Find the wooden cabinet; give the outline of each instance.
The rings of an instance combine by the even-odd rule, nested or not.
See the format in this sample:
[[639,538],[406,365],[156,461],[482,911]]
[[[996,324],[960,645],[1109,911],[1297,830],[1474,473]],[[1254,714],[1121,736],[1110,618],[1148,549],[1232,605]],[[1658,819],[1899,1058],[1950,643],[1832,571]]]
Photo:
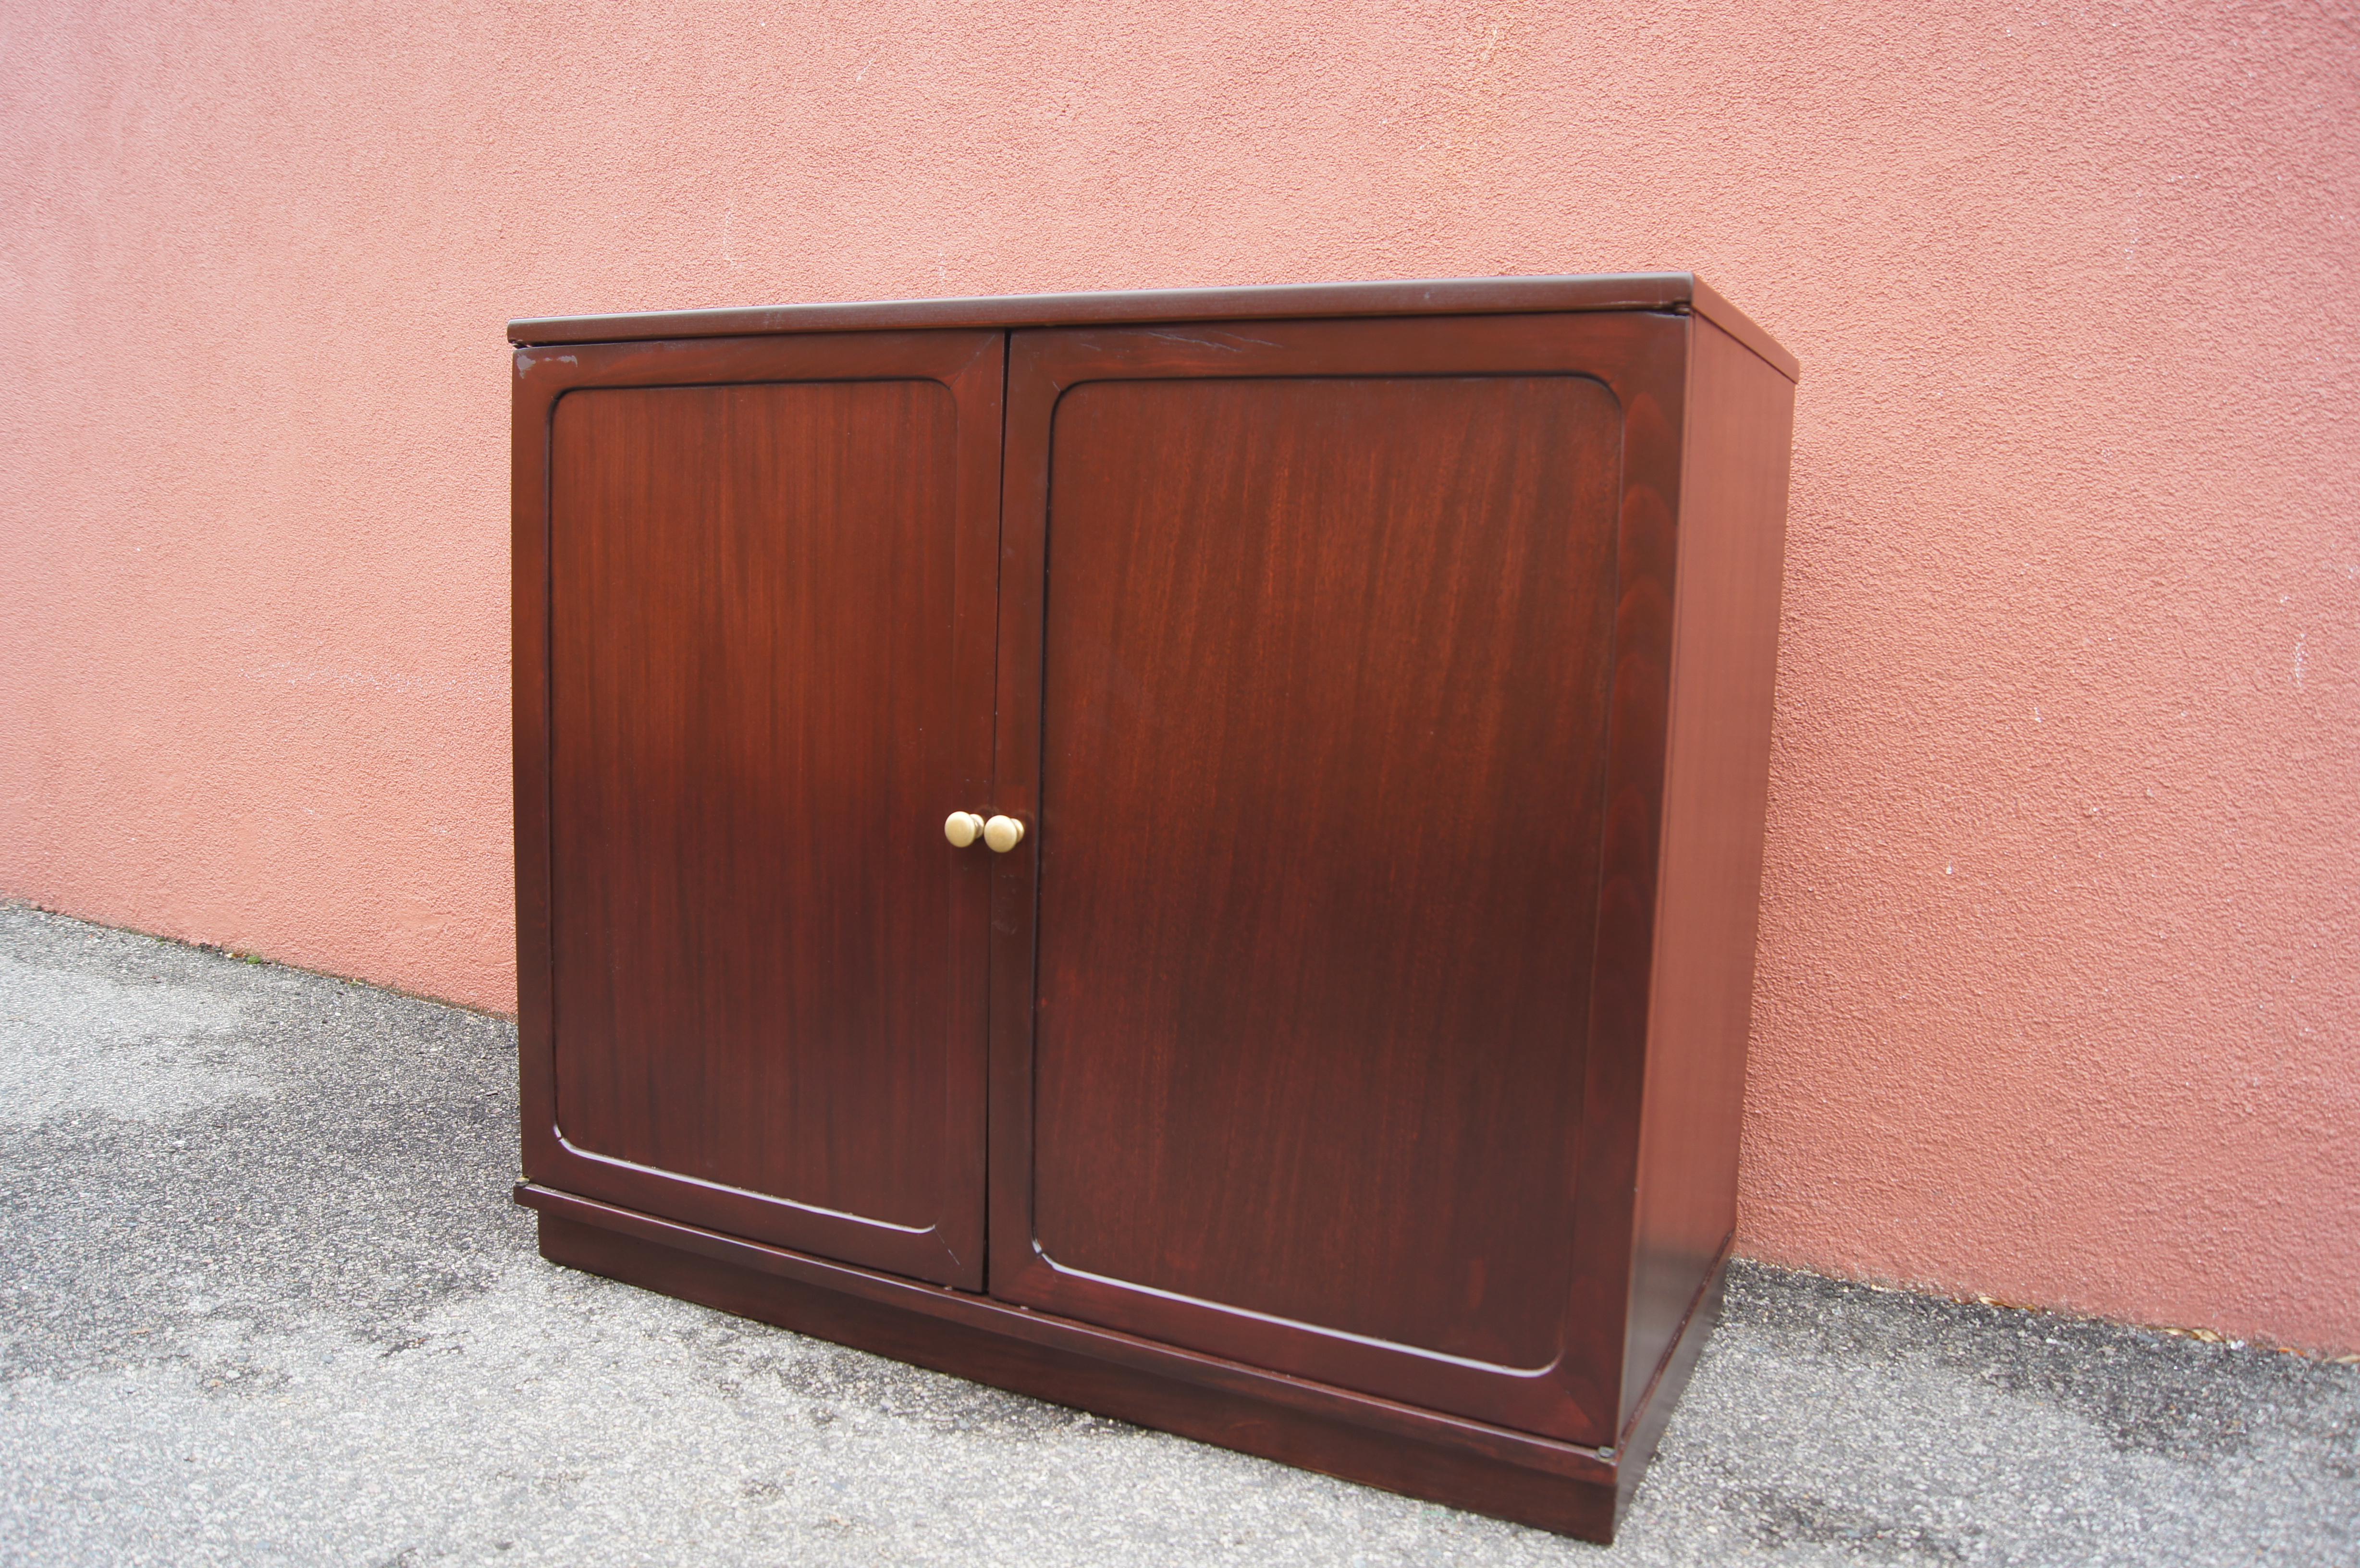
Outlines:
[[[1733,1218],[1795,365],[1695,278],[1673,274],[803,308],[516,322],[515,620],[524,1183],[549,1258],[989,1382],[1546,1528],[1606,1540],[1713,1318]],[[945,837],[954,811],[1021,823],[1012,848]]]

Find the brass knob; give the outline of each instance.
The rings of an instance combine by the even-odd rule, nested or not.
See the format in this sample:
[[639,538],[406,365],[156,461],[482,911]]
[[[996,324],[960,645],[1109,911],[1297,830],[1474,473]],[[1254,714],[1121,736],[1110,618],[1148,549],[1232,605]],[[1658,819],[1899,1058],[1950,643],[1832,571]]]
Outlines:
[[954,847],[966,848],[974,844],[978,837],[986,833],[987,828],[984,819],[978,814],[965,811],[953,811],[945,821],[944,830],[946,839]]
[[986,844],[994,853],[1005,854],[1016,847],[1022,840],[1025,831],[1023,825],[1015,819],[1003,815],[995,815],[983,826],[983,834]]

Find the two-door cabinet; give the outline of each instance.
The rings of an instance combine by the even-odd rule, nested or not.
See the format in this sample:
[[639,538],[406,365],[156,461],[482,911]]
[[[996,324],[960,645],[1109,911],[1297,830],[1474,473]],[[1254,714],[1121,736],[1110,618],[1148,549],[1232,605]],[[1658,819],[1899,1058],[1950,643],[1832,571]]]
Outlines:
[[1351,285],[690,312],[515,322],[514,621],[524,1184],[550,1258],[901,1358],[1320,1470],[1562,1531],[1607,1540],[1715,1315],[1734,1214],[1796,365],[1769,338],[1690,276]]

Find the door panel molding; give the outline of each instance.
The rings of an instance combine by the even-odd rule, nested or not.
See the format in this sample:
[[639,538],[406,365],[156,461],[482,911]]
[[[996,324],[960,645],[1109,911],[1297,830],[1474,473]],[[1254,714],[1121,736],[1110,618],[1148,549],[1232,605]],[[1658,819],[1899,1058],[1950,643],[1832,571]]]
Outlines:
[[[1257,321],[1239,326],[1049,328],[1014,332],[1010,345],[998,668],[997,800],[1040,829],[992,868],[990,1290],[1000,1298],[1271,1369],[1572,1442],[1612,1443],[1620,1401],[1625,1293],[1630,1281],[1630,1212],[1662,791],[1661,734],[1667,695],[1672,520],[1677,515],[1688,318],[1638,313],[1360,321]],[[1595,820],[1596,896],[1586,998],[1564,1020],[1578,1089],[1556,1179],[1568,1189],[1562,1309],[1539,1366],[1425,1345],[1058,1263],[1039,1243],[1037,1035],[1043,993],[1042,859],[1054,856],[1058,801],[1043,796],[1046,604],[1052,594],[1054,443],[1060,404],[1075,388],[1108,382],[1417,378],[1582,378],[1606,389],[1617,420],[1617,471],[1607,504],[1613,579]],[[1393,1282],[1370,1279],[1358,1288],[1382,1296]]]
[[[523,1165],[529,1178],[585,1196],[899,1274],[977,1290],[983,1284],[988,867],[941,841],[941,814],[989,800],[1004,333],[944,331],[582,345],[517,353],[513,442],[515,744]],[[949,735],[929,735],[917,771],[936,778],[945,800],[927,804],[916,825],[946,859],[940,1093],[933,1113],[916,1112],[934,1138],[933,1197],[910,1211],[874,1215],[759,1192],[629,1157],[606,1136],[595,1149],[569,1139],[559,1122],[561,1047],[567,1028],[555,974],[558,823],[553,811],[553,664],[552,443],[566,395],[602,390],[699,389],[737,393],[903,382],[930,384],[948,394],[950,467],[938,501],[948,512],[947,669],[896,672],[892,679],[948,681]],[[870,1137],[856,1121],[830,1136]],[[876,1156],[847,1143],[855,1166]],[[876,396],[835,399],[865,409]],[[730,769],[722,762],[714,788],[725,790]],[[738,955],[748,965],[768,962],[759,953]]]

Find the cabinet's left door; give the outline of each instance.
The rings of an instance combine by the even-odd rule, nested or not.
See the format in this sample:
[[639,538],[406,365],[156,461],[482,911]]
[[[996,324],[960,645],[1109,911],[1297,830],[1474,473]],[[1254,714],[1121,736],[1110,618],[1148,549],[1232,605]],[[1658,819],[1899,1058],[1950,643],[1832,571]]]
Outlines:
[[526,1171],[531,1181],[645,1213],[948,1285],[981,1286],[989,852],[947,844],[944,818],[989,800],[1002,335],[919,332],[524,349],[518,354],[515,572],[519,941]]

